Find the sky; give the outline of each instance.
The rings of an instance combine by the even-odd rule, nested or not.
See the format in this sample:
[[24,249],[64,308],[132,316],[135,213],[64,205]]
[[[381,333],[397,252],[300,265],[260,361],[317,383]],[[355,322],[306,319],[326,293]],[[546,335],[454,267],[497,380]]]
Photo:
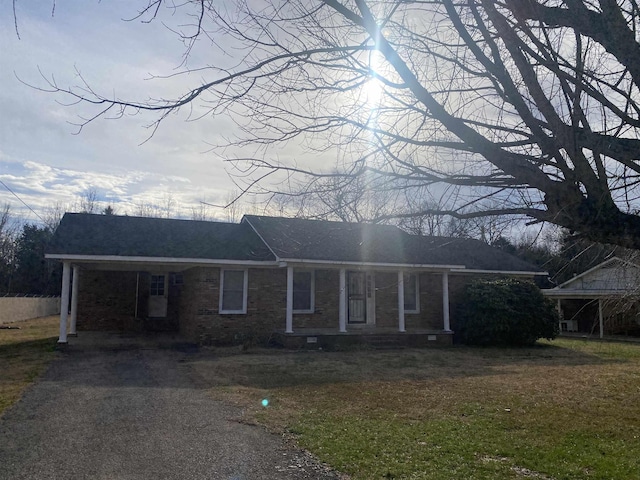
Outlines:
[[[153,117],[140,115],[94,121],[78,132],[79,117],[88,112],[78,105],[68,105],[68,99],[26,85],[46,87],[43,77],[54,79],[62,87],[80,84],[80,76],[98,92],[125,99],[142,100],[151,97],[174,97],[199,80],[196,76],[154,80],[150,77],[174,73],[182,60],[184,45],[160,22],[122,21],[133,16],[143,2],[116,0],[16,0],[17,32],[14,20],[12,0],[0,0],[0,182],[0,207],[9,201],[13,215],[38,224],[55,205],[72,207],[84,192],[94,190],[102,208],[109,204],[120,214],[134,214],[140,204],[165,205],[170,198],[174,205],[173,215],[189,218],[192,208],[199,208],[200,201],[221,205],[235,187],[219,157],[208,152],[218,136],[231,134],[234,128],[228,118],[219,117],[187,122],[185,116],[170,116],[150,140],[148,125]],[[217,58],[204,58],[212,52],[205,49],[192,53],[194,61],[217,62]],[[224,210],[212,208],[208,212],[212,217],[225,218]]]

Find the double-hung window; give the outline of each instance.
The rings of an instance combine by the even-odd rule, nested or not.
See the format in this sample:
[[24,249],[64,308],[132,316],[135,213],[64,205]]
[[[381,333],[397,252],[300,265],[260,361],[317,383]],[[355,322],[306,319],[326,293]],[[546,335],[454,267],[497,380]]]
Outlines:
[[419,313],[420,308],[419,303],[419,283],[417,274],[404,274],[404,308],[406,313]]
[[293,277],[293,311],[296,313],[313,313],[314,309],[314,271],[298,271],[294,270]]
[[248,274],[247,270],[226,270],[221,270],[220,291],[219,312],[222,314],[246,314],[247,310],[247,302]]

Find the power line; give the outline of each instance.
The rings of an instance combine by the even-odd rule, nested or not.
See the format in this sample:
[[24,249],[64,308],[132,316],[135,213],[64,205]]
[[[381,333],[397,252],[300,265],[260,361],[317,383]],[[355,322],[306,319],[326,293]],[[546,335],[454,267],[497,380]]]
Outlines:
[[45,220],[23,200],[10,188],[1,180],[0,179],[0,184],[1,184],[12,194],[26,207],[37,217],[45,224],[46,224]]

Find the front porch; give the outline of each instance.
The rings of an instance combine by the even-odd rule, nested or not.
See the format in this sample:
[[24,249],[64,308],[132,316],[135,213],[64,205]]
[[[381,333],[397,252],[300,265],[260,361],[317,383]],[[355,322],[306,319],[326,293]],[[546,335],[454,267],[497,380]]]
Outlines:
[[453,342],[453,331],[422,329],[400,332],[394,328],[366,327],[343,332],[327,328],[322,329],[316,328],[302,329],[292,333],[281,331],[274,332],[271,339],[274,344],[289,349],[332,350],[357,345],[366,345],[380,347],[414,347],[437,346],[450,346]]

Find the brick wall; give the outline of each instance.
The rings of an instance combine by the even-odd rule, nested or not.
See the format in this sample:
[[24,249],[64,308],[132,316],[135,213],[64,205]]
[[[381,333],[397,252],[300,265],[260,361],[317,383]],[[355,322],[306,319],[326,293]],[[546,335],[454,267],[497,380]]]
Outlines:
[[332,328],[339,329],[339,270],[315,270],[315,306],[313,314],[304,314],[294,313],[293,318],[293,327],[294,331],[301,328]]
[[268,340],[274,330],[284,330],[286,311],[286,269],[264,269],[252,268],[248,269],[247,314],[219,314],[220,268],[197,267],[184,272],[184,286],[180,301],[179,313],[181,333],[191,340],[204,344],[237,344],[256,341],[261,343]]
[[[184,273],[184,288],[180,300],[179,313],[181,333],[192,340],[206,344],[217,344],[242,343],[249,341],[265,342],[273,332],[284,330],[286,313],[286,269],[263,269],[253,268],[248,270],[248,306],[246,314],[219,314],[220,268],[196,267]],[[315,309],[313,314],[293,314],[293,332],[306,328],[319,328],[338,329],[339,308],[339,270],[315,270]],[[406,328],[409,332],[413,329],[428,329],[439,330],[443,329],[442,310],[442,275],[422,273],[420,277],[420,313],[405,315]],[[398,328],[397,272],[375,272],[376,296],[376,326],[384,328]],[[458,283],[451,276],[454,293],[458,287]],[[462,278],[461,286],[467,280]]]
[[375,272],[375,286],[376,290],[375,294],[376,308],[376,326],[387,328],[398,328],[398,300],[397,293],[398,277],[397,272]]
[[[161,326],[154,319],[144,320],[148,313],[149,274],[140,273],[138,291],[138,319],[134,318],[136,307],[136,272],[83,271],[81,275],[78,316],[78,328],[86,330],[159,330],[179,326],[180,332],[188,339],[205,344],[233,344],[268,341],[274,331],[283,331],[285,327],[286,307],[286,268],[248,268],[248,301],[246,314],[219,314],[220,269],[215,267],[196,267],[183,272],[184,284],[179,288],[170,283],[167,318]],[[293,314],[293,331],[305,328],[325,328],[338,330],[339,314],[339,270],[315,270],[315,310],[313,314]],[[443,326],[442,313],[442,274],[421,273],[419,278],[420,288],[420,314],[405,314],[406,331],[422,329],[442,330]],[[398,328],[397,272],[375,272],[376,300],[376,327]],[[464,287],[473,277],[469,275],[449,275],[451,329],[456,331],[458,311],[457,305],[462,298]]]
[[[158,319],[147,319],[150,281],[150,275],[145,272],[95,271],[82,270],[80,277],[77,326],[78,330],[157,331],[165,331],[178,330],[178,310],[177,305],[180,293],[179,287],[169,284],[167,314],[166,318]],[[138,291],[137,296],[137,318],[136,315],[136,286]]]
[[414,329],[427,329],[442,330],[444,327],[443,321],[442,284],[442,274],[421,273],[418,280],[420,288],[420,293],[419,297],[420,305],[420,314],[405,313],[405,323],[407,331]]
[[78,305],[77,330],[138,330],[142,328],[142,322],[135,320],[136,294],[136,272],[94,271],[83,270],[80,277]]

